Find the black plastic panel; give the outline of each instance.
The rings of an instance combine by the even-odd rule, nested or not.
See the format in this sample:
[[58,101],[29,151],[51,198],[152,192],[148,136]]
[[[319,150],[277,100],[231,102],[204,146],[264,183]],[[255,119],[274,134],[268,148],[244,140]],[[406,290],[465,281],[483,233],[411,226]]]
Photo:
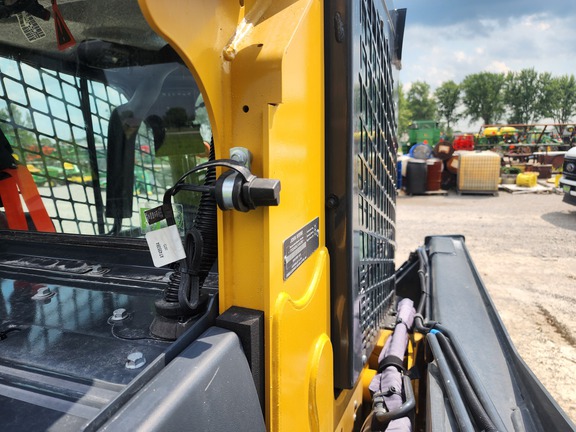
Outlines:
[[[58,283],[44,283],[32,282],[22,276],[17,280],[6,278],[6,274],[0,271],[0,331],[3,338],[0,343],[0,399],[9,414],[0,416],[0,427],[3,431],[18,430],[81,430],[78,426],[93,418],[142,372],[142,368],[130,369],[126,367],[127,356],[134,352],[140,352],[148,363],[162,354],[168,347],[169,343],[152,339],[147,330],[153,317],[153,303],[161,292],[138,292],[85,289]],[[125,309],[127,313],[125,320],[115,322],[110,321],[115,309]],[[34,299],[42,289],[50,289],[52,296],[44,300]]]
[[395,218],[396,208],[396,159],[397,147],[393,65],[394,49],[393,22],[383,2],[370,0],[350,1],[340,0],[335,2],[326,2],[326,82],[327,106],[326,155],[327,243],[331,258],[332,336],[335,358],[335,383],[338,388],[351,388],[372,349],[392,300],[394,285]]
[[264,367],[265,363],[264,354],[264,313],[261,311],[233,306],[216,318],[216,324],[220,327],[234,332],[238,336],[250,368],[263,413],[265,409],[265,384]]
[[[185,348],[213,323],[218,308],[212,285],[206,286],[210,299],[186,332],[175,342],[159,340],[150,335],[149,328],[155,314],[154,302],[161,297],[167,281],[166,270],[144,265],[150,262],[149,254],[138,241],[129,239],[122,243],[110,243],[106,238],[50,235],[51,247],[45,247],[46,234],[28,233],[17,237],[0,234],[0,405],[0,428],[2,432],[27,430],[60,431],[96,430]],[[144,362],[129,361],[134,353],[141,353]]]

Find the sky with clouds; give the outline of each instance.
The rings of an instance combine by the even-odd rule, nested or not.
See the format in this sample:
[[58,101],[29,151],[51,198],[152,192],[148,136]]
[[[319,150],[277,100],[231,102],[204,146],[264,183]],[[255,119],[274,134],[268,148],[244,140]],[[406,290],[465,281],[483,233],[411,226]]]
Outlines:
[[459,83],[466,75],[483,71],[498,72],[517,71],[527,68],[534,68],[540,72],[549,72],[556,76],[567,74],[576,74],[576,0],[394,0],[394,7],[407,9],[406,27],[404,37],[402,67],[400,79],[405,86],[415,81],[426,81],[434,88],[449,79]]
[[[399,77],[406,92],[414,81],[426,81],[433,90],[444,82],[450,80],[460,84],[467,75],[483,71],[496,72],[518,71],[531,67],[540,72],[549,72],[554,76],[576,74],[576,0],[393,0],[394,8],[407,8],[407,13],[403,47],[402,66]],[[480,124],[471,125],[465,119],[455,126],[460,129],[476,129]]]

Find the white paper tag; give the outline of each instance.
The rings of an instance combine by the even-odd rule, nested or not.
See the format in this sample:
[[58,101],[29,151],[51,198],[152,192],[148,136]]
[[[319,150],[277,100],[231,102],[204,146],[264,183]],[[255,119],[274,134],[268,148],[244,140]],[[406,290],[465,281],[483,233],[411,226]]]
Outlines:
[[160,267],[185,258],[186,256],[179,233],[178,229],[176,225],[170,225],[170,226],[153,231],[147,232],[145,235],[155,267]]

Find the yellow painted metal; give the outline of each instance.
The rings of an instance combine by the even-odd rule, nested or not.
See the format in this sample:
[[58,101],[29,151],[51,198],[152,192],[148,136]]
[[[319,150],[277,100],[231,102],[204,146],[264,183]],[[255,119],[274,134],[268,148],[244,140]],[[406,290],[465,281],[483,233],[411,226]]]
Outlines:
[[[329,337],[329,260],[324,237],[324,127],[323,4],[322,0],[173,0],[166,2],[155,0],[139,0],[144,15],[152,27],[171,44],[184,60],[194,75],[203,94],[212,124],[217,158],[227,157],[230,147],[240,146],[248,148],[254,156],[252,170],[258,176],[281,179],[281,205],[245,213],[234,212],[218,213],[219,244],[220,312],[234,305],[261,310],[265,313],[266,420],[268,429],[274,431],[334,430],[333,370],[332,349]],[[288,279],[284,280],[283,242],[317,217],[319,221],[320,246]]]
[[418,349],[422,347],[424,338],[425,338],[423,334],[418,332],[413,332],[415,333],[410,334],[409,342],[407,348],[407,369],[409,370],[415,366],[416,362],[416,358],[418,354]]
[[392,330],[386,329],[380,331],[378,337],[377,341],[371,354],[369,358],[368,364],[369,368],[376,370],[378,369],[378,358],[387,340],[392,334]]
[[362,411],[363,395],[365,378],[363,378],[364,372],[362,372],[361,376],[353,389],[349,390],[345,390],[340,393],[335,403],[335,416],[334,420],[336,426],[334,430],[336,432],[346,432],[354,430],[355,424]]
[[371,406],[372,400],[372,396],[369,389],[369,386],[372,380],[376,375],[378,369],[374,369],[367,367],[365,367],[362,372],[360,377],[362,384],[363,390],[362,397],[363,403],[370,404]]
[[[424,349],[424,344],[425,336],[421,333],[415,332],[410,335],[408,344],[407,349],[407,370],[412,369],[416,364],[416,360],[419,354],[419,350]],[[421,406],[420,401],[420,378],[416,377],[412,380],[413,390],[416,402],[416,412],[419,413],[421,409],[426,409],[426,406]]]

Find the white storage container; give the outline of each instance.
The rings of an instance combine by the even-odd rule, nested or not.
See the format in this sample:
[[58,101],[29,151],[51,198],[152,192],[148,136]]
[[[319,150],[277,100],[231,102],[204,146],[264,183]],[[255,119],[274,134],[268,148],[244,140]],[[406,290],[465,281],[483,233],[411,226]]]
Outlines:
[[489,151],[462,151],[459,156],[457,186],[458,193],[491,193],[496,194],[498,190],[501,162],[501,157],[497,153]]

